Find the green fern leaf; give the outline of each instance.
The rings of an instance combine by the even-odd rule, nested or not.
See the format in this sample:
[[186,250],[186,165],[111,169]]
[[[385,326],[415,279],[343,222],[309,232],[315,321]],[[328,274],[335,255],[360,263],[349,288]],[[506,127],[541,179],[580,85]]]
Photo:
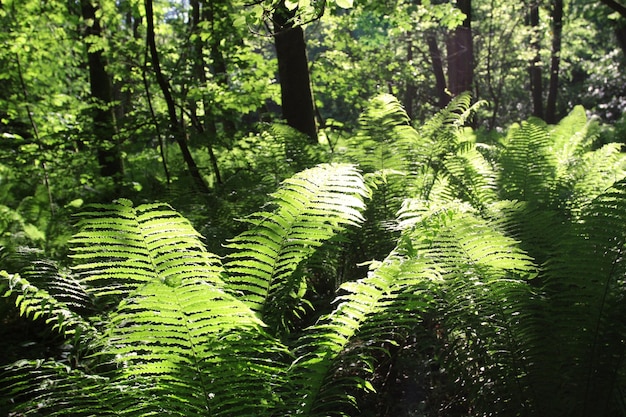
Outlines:
[[92,339],[96,338],[98,332],[91,324],[76,313],[71,310],[67,304],[58,300],[53,297],[45,290],[37,288],[25,279],[16,274],[10,275],[4,271],[0,271],[0,279],[6,283],[7,291],[1,296],[6,297],[10,297],[15,294],[15,304],[21,315],[31,318],[34,320],[41,318],[53,329],[64,335],[68,340],[83,338]]
[[551,149],[550,137],[545,123],[538,119],[532,118],[518,126],[512,127],[504,142],[505,147],[501,160],[501,169],[500,186],[503,191],[504,198],[514,200],[528,201],[545,207],[553,203],[552,199],[554,189],[556,188],[557,162]]
[[295,353],[297,358],[290,368],[287,377],[288,385],[293,392],[288,398],[286,415],[299,414],[315,416],[348,415],[346,406],[357,406],[351,393],[355,387],[372,390],[371,385],[366,378],[371,371],[372,352],[380,350],[380,342],[392,340],[394,330],[412,319],[397,313],[409,305],[415,308],[419,303],[407,303],[407,299],[421,298],[412,286],[413,291],[403,291],[411,285],[432,279],[433,270],[425,267],[423,262],[410,261],[393,253],[366,278],[353,282],[344,283],[340,289],[346,293],[336,300],[337,306],[331,314],[322,318],[297,341]]
[[[286,356],[286,350],[263,331],[264,325],[244,303],[203,280],[184,279],[180,285],[170,286],[159,281],[145,285],[120,304],[120,308],[111,318],[111,328],[104,355],[113,356],[121,371],[114,382],[132,397],[130,401],[142,410],[157,413],[161,410],[170,415],[233,415],[250,416],[263,415],[277,400],[268,381],[279,382],[284,368],[280,363],[281,356]],[[242,393],[254,393],[253,397],[241,397]],[[162,410],[165,403],[168,410]]]
[[278,329],[294,311],[298,310],[302,297],[303,277],[293,273],[299,264],[310,256],[315,249],[347,225],[359,225],[362,220],[363,198],[368,195],[362,178],[353,165],[321,165],[315,168],[304,171],[285,181],[273,197],[276,210],[272,212],[260,212],[246,220],[253,226],[250,230],[233,239],[228,246],[236,251],[226,257],[225,268],[229,275],[229,286],[254,310],[262,314],[263,319],[273,328]]
[[94,205],[79,215],[83,218],[79,223],[80,230],[72,239],[73,258],[78,262],[73,269],[78,273],[81,283],[87,286],[90,293],[100,298],[114,296],[114,300],[124,296],[137,287],[158,280],[172,284],[179,282],[188,277],[203,277],[212,282],[219,281],[218,275],[219,267],[216,257],[206,251],[200,240],[200,236],[188,221],[166,205],[160,204],[142,205],[136,208],[128,200],[120,200],[114,204],[102,205]]
[[[621,405],[618,392],[624,384],[625,367],[623,342],[626,331],[622,319],[626,313],[624,306],[624,277],[626,273],[623,261],[626,250],[626,181],[622,180],[600,195],[582,211],[581,218],[562,239],[555,255],[546,265],[544,291],[549,302],[546,307],[548,314],[544,319],[551,327],[551,334],[556,344],[561,346],[558,352],[543,351],[536,356],[545,358],[544,366],[534,375],[535,381],[560,381],[548,394],[553,398],[542,397],[543,402],[553,404],[555,412],[564,412],[574,416],[583,416],[592,413],[599,415],[609,415]],[[549,372],[556,368],[560,369],[558,373]]]

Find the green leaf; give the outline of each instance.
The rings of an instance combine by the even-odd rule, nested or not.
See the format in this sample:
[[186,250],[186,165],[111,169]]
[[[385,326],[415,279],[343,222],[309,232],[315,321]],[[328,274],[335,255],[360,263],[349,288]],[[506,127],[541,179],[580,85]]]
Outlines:
[[345,9],[349,9],[353,7],[353,0],[335,0],[335,4],[336,3],[338,7]]

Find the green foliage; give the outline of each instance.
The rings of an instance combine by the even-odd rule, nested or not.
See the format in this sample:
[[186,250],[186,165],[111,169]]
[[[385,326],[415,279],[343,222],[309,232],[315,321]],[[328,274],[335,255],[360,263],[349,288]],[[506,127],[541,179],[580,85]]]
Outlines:
[[304,308],[300,305],[307,289],[306,277],[296,272],[297,267],[319,246],[338,232],[342,226],[359,224],[362,220],[360,212],[364,207],[362,200],[367,194],[362,178],[352,165],[323,165],[286,180],[273,197],[276,208],[273,212],[260,212],[245,220],[252,225],[250,229],[232,240],[228,246],[236,250],[226,258],[225,268],[230,278],[230,285],[252,309],[261,313],[261,317],[274,329],[288,328],[291,321],[291,315]]
[[[534,415],[546,411],[552,415],[622,415],[624,376],[623,341],[623,264],[626,187],[623,157],[612,143],[594,149],[584,112],[578,107],[560,125],[548,126],[533,118],[512,129],[494,145],[479,142],[481,134],[463,126],[473,111],[468,96],[461,96],[419,129],[413,128],[400,104],[390,96],[375,97],[348,149],[334,157],[362,161],[364,176],[355,164],[331,163],[304,170],[283,181],[262,210],[244,219],[248,229],[229,241],[227,255],[221,259],[207,251],[202,238],[189,221],[165,204],[134,205],[124,198],[112,204],[92,204],[79,215],[78,230],[71,241],[73,265],[69,271],[39,261],[21,275],[3,273],[1,288],[26,318],[39,319],[71,347],[56,358],[16,361],[2,370],[2,409],[13,413],[57,415],[308,415],[383,415],[392,408],[407,415]],[[370,265],[366,276],[333,285],[334,303],[321,306],[316,262],[330,261],[371,242],[392,247]],[[399,403],[392,386],[408,391],[409,385],[384,379],[386,373],[432,394]],[[366,234],[371,220],[384,225],[388,238]],[[415,361],[398,375],[397,363]]]
[[[216,415],[261,415],[280,407],[282,401],[277,395],[291,361],[291,354],[281,342],[266,332],[267,325],[260,320],[254,297],[239,297],[264,279],[256,276],[256,266],[276,265],[276,273],[266,276],[268,304],[284,308],[294,296],[282,286],[311,251],[338,231],[342,225],[359,223],[365,192],[361,177],[352,165],[319,166],[302,173],[286,182],[274,196],[275,212],[263,212],[251,217],[252,229],[232,242],[237,250],[222,269],[218,260],[204,249],[197,233],[184,218],[160,204],[134,206],[126,199],[110,205],[93,205],[81,215],[80,230],[72,239],[76,276],[104,315],[83,319],[70,311],[66,304],[21,278],[5,275],[10,290],[4,295],[18,294],[16,302],[22,313],[29,316],[42,316],[66,337],[76,334],[91,336],[75,341],[83,352],[93,352],[80,364],[90,370],[72,370],[61,362],[19,362],[5,371],[7,398],[30,398],[17,409],[37,408],[49,415],[73,415],[87,411],[97,414],[119,413],[147,415],[166,411],[178,415],[191,415],[207,412]],[[266,313],[269,324],[284,313]],[[242,402],[241,392],[255,392],[254,397]],[[24,378],[23,371],[31,372],[33,379]],[[295,290],[300,291],[304,282],[298,282]],[[41,386],[42,380],[51,385],[47,389]],[[222,279],[232,273],[232,279]]]

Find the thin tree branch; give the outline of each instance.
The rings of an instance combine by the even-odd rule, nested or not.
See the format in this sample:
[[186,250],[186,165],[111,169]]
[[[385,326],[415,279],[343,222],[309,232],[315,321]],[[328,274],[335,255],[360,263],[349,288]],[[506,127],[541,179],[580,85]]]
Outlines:
[[602,3],[609,7],[613,10],[619,13],[622,17],[626,18],[626,6],[623,5],[613,0],[600,0]]

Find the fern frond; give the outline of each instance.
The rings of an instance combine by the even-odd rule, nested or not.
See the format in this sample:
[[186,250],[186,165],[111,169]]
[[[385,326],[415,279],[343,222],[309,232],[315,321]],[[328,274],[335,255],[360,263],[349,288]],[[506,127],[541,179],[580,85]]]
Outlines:
[[532,118],[522,123],[521,126],[513,126],[504,141],[504,149],[501,159],[501,165],[500,186],[505,199],[528,201],[542,206],[551,205],[557,172],[557,163],[551,150],[550,137],[545,123],[538,119]]
[[421,247],[422,255],[434,259],[445,270],[452,274],[462,273],[465,266],[480,267],[484,273],[489,270],[500,270],[515,271],[521,274],[536,274],[536,267],[532,259],[518,247],[518,242],[502,233],[498,228],[476,215],[474,209],[470,206],[457,203],[444,205],[434,204],[432,208],[428,203],[421,202],[426,206],[420,207],[420,201],[414,201],[412,205],[405,206],[403,211],[399,213],[399,218],[409,222],[405,225],[414,224],[414,229],[420,232],[416,235],[422,243]]
[[219,280],[217,272],[219,268],[216,256],[207,252],[199,239],[200,235],[186,219],[166,205],[162,204],[141,205],[135,209],[129,200],[120,200],[112,204],[93,205],[87,210],[81,213],[80,230],[71,240],[73,256],[77,263],[74,269],[78,274],[80,283],[87,286],[89,292],[98,298],[113,296],[114,300],[127,294],[137,287],[157,280],[177,282],[189,277],[203,277],[214,282]]
[[123,408],[116,409],[113,403],[107,403],[104,393],[108,391],[110,380],[105,377],[87,374],[80,370],[72,369],[69,365],[47,360],[22,360],[3,369],[0,373],[0,379],[7,384],[0,387],[0,410],[7,407],[16,415],[76,416],[81,415],[116,416],[122,415]]
[[[471,363],[478,353],[491,368],[490,375],[497,380],[509,381],[504,376],[498,377],[499,371],[510,377],[524,366],[516,358],[524,349],[514,341],[499,337],[503,325],[511,333],[519,320],[520,311],[516,301],[529,294],[530,288],[522,277],[533,276],[537,269],[532,260],[518,247],[517,242],[499,232],[497,228],[485,223],[468,205],[461,209],[456,203],[430,211],[427,207],[416,213],[412,227],[408,225],[398,246],[367,278],[343,284],[341,290],[348,293],[339,297],[335,311],[307,330],[297,344],[296,359],[288,375],[290,383],[300,395],[295,401],[302,405],[302,411],[311,415],[341,415],[350,413],[346,405],[353,404],[352,391],[345,388],[351,383],[367,388],[367,368],[371,371],[376,351],[386,351],[389,346],[399,342],[429,314],[442,319],[442,329],[451,333],[450,343],[463,344],[468,354],[454,359],[458,371]],[[485,320],[493,322],[488,332],[471,339],[469,335],[458,338],[459,332],[464,332],[470,322],[478,321],[476,328],[486,328]],[[498,362],[490,359],[491,349],[500,350],[510,368],[498,367]],[[477,369],[474,373],[458,376],[477,386],[482,374]],[[453,367],[450,361],[445,367]]]
[[591,139],[587,134],[588,123],[585,109],[581,106],[576,106],[573,110],[556,125],[551,127],[549,132],[551,139],[553,152],[560,166],[566,166],[575,160],[576,157],[581,155],[584,151],[589,149],[591,145]]
[[58,300],[52,296],[45,290],[37,288],[25,279],[16,274],[14,275],[9,274],[4,271],[0,271],[0,279],[5,282],[8,289],[2,296],[7,297],[15,296],[15,304],[21,315],[36,320],[42,317],[49,326],[54,330],[64,335],[68,340],[74,340],[74,342],[79,342],[78,338],[87,338],[87,340],[97,338],[98,332],[88,321],[84,319],[78,314],[71,310],[68,304]]
[[626,177],[626,156],[621,150],[623,144],[613,143],[609,143],[600,148],[593,151],[586,152],[577,159],[575,163],[570,164],[570,170],[566,179],[566,183],[565,187],[570,190],[564,205],[576,218],[580,215],[580,210],[588,204],[612,185]]
[[480,210],[497,200],[497,176],[495,171],[491,165],[484,157],[481,153],[477,151],[474,145],[470,143],[456,153],[445,158],[443,162],[444,173],[448,177],[450,184],[454,189],[454,194],[461,200],[470,202],[474,207]]
[[[581,221],[573,224],[571,231],[564,236],[554,257],[546,265],[544,290],[547,298],[549,315],[545,321],[551,326],[550,333],[559,349],[552,352],[545,352],[546,362],[551,362],[550,368],[537,370],[536,379],[549,383],[558,379],[556,391],[551,391],[551,398],[542,398],[546,402],[551,401],[557,413],[566,413],[573,416],[582,416],[591,414],[609,415],[619,407],[620,391],[626,382],[624,348],[623,342],[626,332],[622,319],[626,313],[625,304],[624,278],[626,271],[623,261],[626,245],[626,182],[622,180],[595,199],[581,214]],[[546,372],[558,367],[558,374]]]
[[284,182],[277,192],[272,195],[276,209],[272,212],[259,212],[247,220],[252,226],[250,230],[233,239],[228,246],[236,251],[226,257],[225,268],[230,278],[229,285],[254,310],[262,314],[263,319],[274,329],[284,328],[287,318],[300,308],[300,302],[306,290],[306,282],[294,272],[299,264],[310,256],[315,249],[347,225],[358,225],[362,220],[363,198],[368,195],[362,177],[353,165],[322,165],[300,173]]
[[143,286],[124,301],[111,319],[111,327],[105,355],[113,355],[120,371],[114,383],[129,393],[136,408],[146,412],[185,416],[195,415],[254,416],[267,414],[268,408],[276,406],[277,399],[272,388],[280,381],[284,366],[280,363],[287,351],[263,331],[264,324],[243,302],[202,280],[185,279],[179,284],[157,281]]
[[83,285],[68,271],[61,269],[57,263],[51,260],[39,259],[34,259],[20,274],[38,288],[46,290],[57,300],[64,303],[74,311],[82,314],[95,309],[94,301]]
[[[425,303],[413,302],[420,297],[413,286],[433,278],[437,274],[419,261],[405,259],[397,254],[392,254],[366,278],[353,282],[344,283],[340,289],[346,293],[336,300],[337,306],[333,312],[308,329],[296,344],[296,359],[290,368],[286,378],[292,391],[289,396],[287,415],[299,413],[312,416],[349,415],[350,407],[356,406],[352,393],[355,387],[367,390],[373,390],[364,373],[370,371],[373,352],[383,350],[382,343],[394,343],[394,333],[403,325],[415,322],[415,316],[398,314],[412,307],[414,314],[419,314]],[[413,291],[407,291],[411,286]]]
[[473,113],[483,102],[478,102],[473,105],[471,103],[471,93],[465,92],[454,97],[446,107],[442,109],[424,123],[419,132],[424,136],[435,139],[440,139],[447,135],[450,130],[455,130],[462,127]]
[[362,170],[367,173],[384,170],[393,170],[404,171],[407,167],[407,159],[404,150],[408,149],[407,143],[419,143],[417,131],[410,126],[410,119],[400,103],[394,96],[387,94],[382,94],[371,99],[359,120],[359,129],[356,135],[347,141],[346,155],[350,162],[357,163]]

